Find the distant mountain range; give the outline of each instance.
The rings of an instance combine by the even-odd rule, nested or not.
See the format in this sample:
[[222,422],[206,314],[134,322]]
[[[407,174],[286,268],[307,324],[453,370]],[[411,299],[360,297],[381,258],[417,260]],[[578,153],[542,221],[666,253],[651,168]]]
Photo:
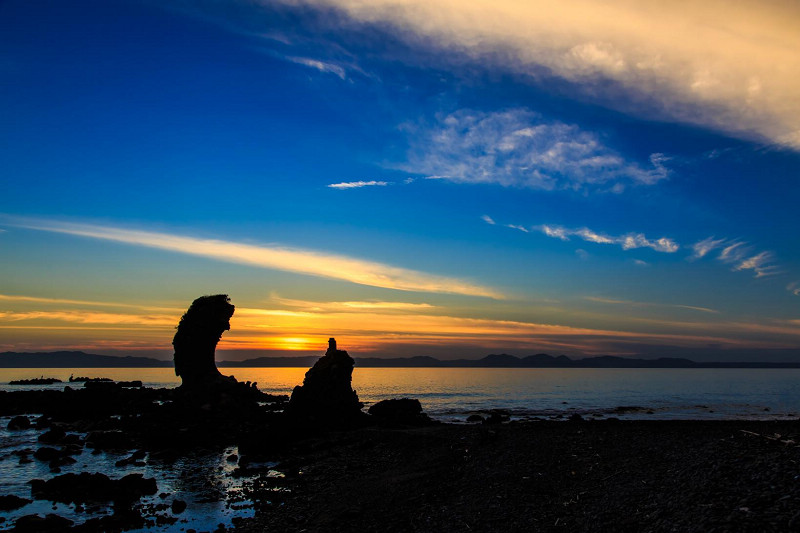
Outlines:
[[[579,359],[543,354],[530,355],[522,358],[507,354],[492,354],[480,359],[440,360],[432,357],[420,356],[405,358],[355,358],[356,366],[364,368],[387,368],[391,367],[406,368],[418,367],[429,368],[800,368],[800,363],[744,362],[697,362],[682,358],[637,359],[612,356],[602,356]],[[63,351],[59,352],[35,353],[0,352],[0,368],[122,368],[145,367],[173,367],[173,362],[144,357],[122,357],[93,354],[77,351]],[[263,357],[237,361],[217,361],[218,367],[311,367],[319,356],[301,356],[297,357]]]

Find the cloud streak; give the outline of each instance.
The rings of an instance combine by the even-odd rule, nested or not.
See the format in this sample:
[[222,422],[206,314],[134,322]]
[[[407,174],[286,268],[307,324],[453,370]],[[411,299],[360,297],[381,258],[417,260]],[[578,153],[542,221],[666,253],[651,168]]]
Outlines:
[[234,263],[350,282],[362,285],[406,291],[459,294],[463,295],[502,298],[501,294],[494,290],[463,280],[421,272],[370,261],[322,252],[272,245],[257,245],[210,239],[205,239],[171,234],[86,224],[77,224],[58,221],[16,218],[7,224],[28,229],[57,233],[147,247]]
[[550,190],[561,189],[584,190],[588,188],[619,192],[628,184],[651,185],[667,178],[668,171],[664,164],[667,159],[663,154],[651,154],[647,167],[630,161],[603,144],[597,135],[572,125],[546,121],[536,114],[525,109],[510,109],[491,113],[468,110],[461,110],[448,115],[439,115],[433,125],[405,125],[411,139],[407,164],[400,166],[403,170],[457,183],[492,184],[510,187]]
[[613,244],[618,245],[624,250],[643,248],[649,248],[662,253],[675,253],[681,248],[674,240],[664,237],[653,240],[649,239],[642,233],[630,233],[619,236],[611,236],[595,232],[587,228],[571,229],[555,225],[540,225],[531,227],[532,230],[538,231],[549,237],[567,241],[572,237],[576,237],[587,242],[599,244]]
[[327,187],[336,189],[343,190],[373,186],[387,186],[389,183],[385,181],[378,181],[372,180],[370,181],[361,181],[343,182],[331,184],[327,185]]
[[800,148],[800,106],[795,95],[800,94],[800,55],[799,8],[796,3],[778,0],[746,0],[734,3],[719,0],[646,3],[612,0],[606,2],[542,0],[529,2],[498,0],[491,2],[453,2],[444,0],[282,0],[287,4],[335,9],[357,24],[371,24],[390,31],[409,42],[439,49],[438,56],[463,58],[526,75],[541,83],[552,75],[570,82],[574,90],[611,107],[638,114],[696,124],[743,137]]

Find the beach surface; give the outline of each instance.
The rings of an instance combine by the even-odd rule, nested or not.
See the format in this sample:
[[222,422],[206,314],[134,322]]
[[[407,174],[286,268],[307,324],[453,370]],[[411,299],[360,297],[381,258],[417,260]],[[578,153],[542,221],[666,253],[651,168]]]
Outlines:
[[797,422],[595,421],[506,423],[495,425],[447,425],[410,429],[371,428],[334,434],[301,443],[276,467],[287,475],[277,483],[268,480],[249,495],[257,504],[254,518],[237,522],[237,531],[751,531],[800,531],[800,426]]

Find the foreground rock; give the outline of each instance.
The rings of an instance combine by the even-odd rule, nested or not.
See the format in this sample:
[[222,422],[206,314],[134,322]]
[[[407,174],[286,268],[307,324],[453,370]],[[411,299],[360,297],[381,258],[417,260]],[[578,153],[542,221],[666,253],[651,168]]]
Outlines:
[[363,423],[365,414],[361,411],[362,405],[351,385],[354,361],[346,351],[338,350],[335,339],[331,338],[326,352],[306,374],[302,385],[294,387],[287,409],[287,414],[297,420],[319,427],[350,427]]
[[369,408],[368,413],[382,422],[390,424],[417,426],[429,425],[434,423],[427,415],[423,413],[421,403],[416,399],[403,398],[401,399],[389,399],[378,402]]
[[157,491],[156,479],[150,478],[145,478],[140,474],[130,474],[118,480],[114,480],[101,473],[83,473],[78,474],[70,473],[58,476],[46,481],[37,479],[31,481],[31,491],[34,498],[66,503],[82,503],[112,501],[124,503],[133,502],[146,495],[154,495]]

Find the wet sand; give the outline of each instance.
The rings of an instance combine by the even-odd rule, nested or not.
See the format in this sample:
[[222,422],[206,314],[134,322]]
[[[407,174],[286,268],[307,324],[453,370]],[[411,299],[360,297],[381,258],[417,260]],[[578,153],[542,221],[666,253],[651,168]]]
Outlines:
[[372,428],[334,434],[298,443],[277,468],[287,474],[282,480],[267,480],[247,495],[256,502],[256,518],[236,522],[239,531],[547,531],[800,531],[800,422],[617,421],[574,422],[515,422],[498,425],[451,425],[399,430]]

